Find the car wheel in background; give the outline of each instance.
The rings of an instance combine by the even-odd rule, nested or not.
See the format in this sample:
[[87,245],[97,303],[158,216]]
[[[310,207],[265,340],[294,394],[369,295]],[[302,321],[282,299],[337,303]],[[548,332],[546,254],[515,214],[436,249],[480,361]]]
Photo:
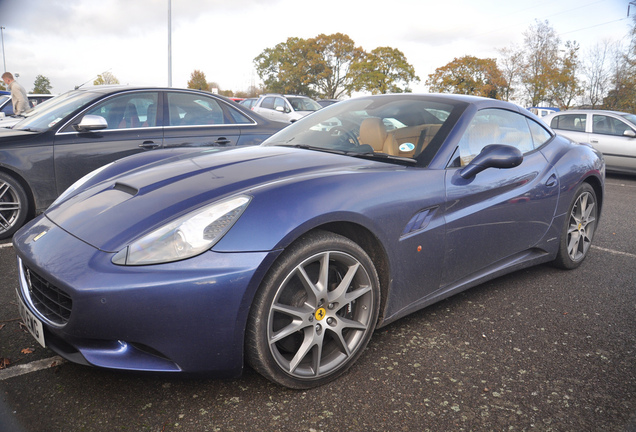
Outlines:
[[248,362],[255,370],[274,382],[290,388],[305,389],[325,384],[343,374],[359,357],[370,339],[377,321],[380,297],[379,281],[374,265],[366,253],[357,244],[346,238],[332,233],[319,231],[304,237],[288,248],[270,270],[256,296],[249,316],[246,338],[246,354]]
[[27,196],[22,186],[13,178],[3,173],[0,173],[0,239],[9,238],[25,223],[28,209],[28,203]]
[[555,263],[558,267],[566,269],[573,269],[579,266],[585,258],[590,248],[595,231],[598,212],[597,199],[594,189],[587,183],[583,183],[578,188],[569,209],[561,238],[559,251],[556,258]]

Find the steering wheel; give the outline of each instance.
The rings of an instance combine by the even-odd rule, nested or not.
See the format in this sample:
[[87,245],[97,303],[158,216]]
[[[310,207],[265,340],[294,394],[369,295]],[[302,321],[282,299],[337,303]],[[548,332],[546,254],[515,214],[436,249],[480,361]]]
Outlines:
[[331,136],[338,137],[343,137],[346,141],[355,146],[359,146],[360,144],[354,132],[342,126],[335,126],[329,130]]

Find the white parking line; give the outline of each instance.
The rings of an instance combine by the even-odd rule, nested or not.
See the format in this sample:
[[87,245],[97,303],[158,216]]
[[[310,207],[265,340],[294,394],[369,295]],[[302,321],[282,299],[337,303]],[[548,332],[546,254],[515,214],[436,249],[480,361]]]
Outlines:
[[50,358],[32,362],[27,364],[11,366],[8,368],[0,370],[0,381],[4,381],[4,380],[29,373],[57,366],[67,362],[61,356],[55,356]]
[[595,249],[617,255],[628,256],[626,257],[636,258],[636,255],[634,254],[608,249],[597,246],[592,245],[591,248]]
[[7,248],[12,247],[12,243],[6,243],[4,244],[0,244],[0,249],[3,248]]

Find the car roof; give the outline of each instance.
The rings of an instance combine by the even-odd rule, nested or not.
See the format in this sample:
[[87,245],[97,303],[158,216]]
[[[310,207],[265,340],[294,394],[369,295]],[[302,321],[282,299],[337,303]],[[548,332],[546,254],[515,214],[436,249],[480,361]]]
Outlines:
[[617,115],[626,115],[624,114],[630,115],[630,113],[618,111],[610,110],[588,109],[575,109],[577,110],[573,110],[561,111],[554,114],[555,116],[561,114],[559,115],[568,114],[578,114],[597,113],[601,113]]

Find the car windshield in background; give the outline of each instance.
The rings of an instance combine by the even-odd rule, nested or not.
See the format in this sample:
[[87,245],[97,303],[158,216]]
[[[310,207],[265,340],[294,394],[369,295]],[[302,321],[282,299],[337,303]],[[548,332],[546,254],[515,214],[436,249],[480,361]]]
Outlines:
[[313,100],[308,98],[302,97],[287,97],[287,99],[290,103],[295,111],[316,111],[322,109],[322,106]]
[[70,92],[59,96],[53,101],[44,105],[39,109],[33,115],[26,118],[14,126],[14,129],[21,130],[25,130],[42,131],[51,128],[64,118],[79,108],[87,104],[97,96],[93,93],[87,92]]
[[[342,102],[324,108],[287,127],[267,141],[265,145],[284,145],[310,148],[314,150],[335,151],[345,152],[352,155],[361,154],[383,157],[392,156],[417,159],[438,134],[441,127],[450,117],[451,112],[461,106],[421,99],[398,99],[387,97],[385,98],[360,98]],[[428,159],[432,158],[435,152],[428,151]]]

